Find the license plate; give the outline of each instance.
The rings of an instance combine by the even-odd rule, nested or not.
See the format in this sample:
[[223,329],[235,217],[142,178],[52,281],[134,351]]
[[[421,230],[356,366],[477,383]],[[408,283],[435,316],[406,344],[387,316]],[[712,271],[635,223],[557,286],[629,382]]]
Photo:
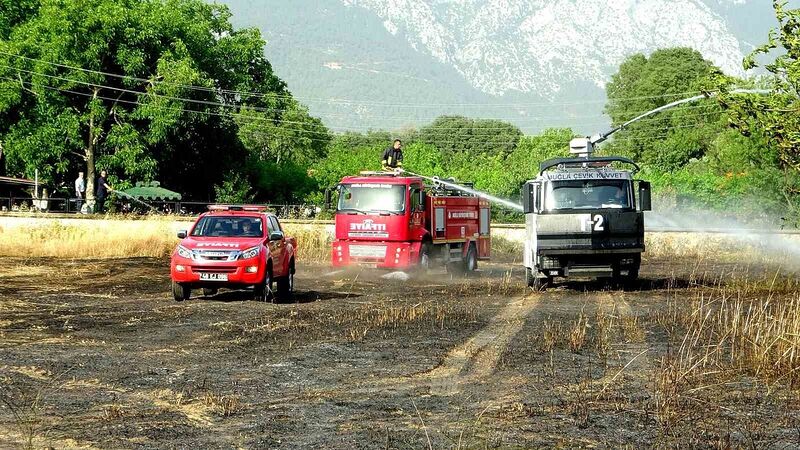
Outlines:
[[228,274],[222,273],[199,273],[200,280],[205,281],[228,281]]
[[364,257],[381,258],[385,258],[387,246],[352,245],[350,247],[350,257]]

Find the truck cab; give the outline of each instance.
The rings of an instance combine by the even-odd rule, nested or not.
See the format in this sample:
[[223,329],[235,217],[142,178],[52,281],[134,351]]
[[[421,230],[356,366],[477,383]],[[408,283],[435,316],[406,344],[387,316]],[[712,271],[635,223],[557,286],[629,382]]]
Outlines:
[[610,277],[620,281],[632,281],[638,277],[642,254],[645,250],[644,233],[644,211],[650,210],[650,183],[633,179],[639,168],[633,160],[616,156],[594,157],[592,144],[588,139],[578,138],[571,141],[571,152],[578,157],[553,159],[541,163],[538,176],[523,185],[522,196],[526,225],[526,234],[524,259],[527,285],[537,288],[553,281],[554,277]]
[[447,190],[440,186],[428,186],[421,177],[407,176],[381,172],[362,172],[359,176],[345,177],[339,185],[339,195],[335,219],[335,237],[332,250],[332,264],[337,267],[356,264],[385,268],[404,269],[416,266],[428,266],[435,261],[441,261],[453,269],[475,270],[479,259],[488,259],[490,252],[489,203],[471,195]]

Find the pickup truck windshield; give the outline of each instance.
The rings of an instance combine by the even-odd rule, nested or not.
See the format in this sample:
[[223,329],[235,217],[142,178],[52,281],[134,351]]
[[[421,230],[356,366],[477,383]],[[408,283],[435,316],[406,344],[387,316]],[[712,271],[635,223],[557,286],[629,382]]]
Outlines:
[[262,222],[259,217],[227,216],[206,216],[200,219],[192,231],[190,236],[199,237],[264,237]]
[[406,192],[406,186],[402,185],[382,184],[377,183],[373,184],[347,184],[341,185],[337,211],[363,213],[378,213],[382,212],[393,213],[401,213],[405,210]]
[[585,209],[627,209],[631,207],[630,190],[630,182],[626,180],[571,180],[569,181],[555,181],[548,184],[545,201],[545,209],[549,211],[556,210]]

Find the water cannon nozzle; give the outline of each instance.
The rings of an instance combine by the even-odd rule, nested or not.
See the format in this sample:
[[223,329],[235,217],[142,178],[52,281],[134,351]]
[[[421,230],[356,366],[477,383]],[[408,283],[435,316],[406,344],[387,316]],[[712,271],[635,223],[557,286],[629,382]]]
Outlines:
[[592,141],[589,137],[584,137],[582,138],[575,138],[570,141],[570,153],[578,155],[579,157],[588,158],[594,151],[594,145]]

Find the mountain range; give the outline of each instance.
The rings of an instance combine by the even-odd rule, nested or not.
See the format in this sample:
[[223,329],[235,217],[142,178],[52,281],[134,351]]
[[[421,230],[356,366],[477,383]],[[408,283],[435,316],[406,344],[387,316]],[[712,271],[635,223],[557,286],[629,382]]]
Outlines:
[[549,127],[571,127],[588,134],[606,127],[609,119],[601,113],[605,102],[604,86],[627,56],[637,53],[648,53],[659,48],[682,46],[695,48],[728,74],[743,76],[742,57],[765,40],[770,29],[776,25],[771,3],[765,0],[291,0],[224,0],[233,13],[235,25],[260,27],[267,42],[265,51],[277,74],[288,82],[290,90],[334,131],[396,130],[428,123],[442,113],[508,120],[530,134]]

